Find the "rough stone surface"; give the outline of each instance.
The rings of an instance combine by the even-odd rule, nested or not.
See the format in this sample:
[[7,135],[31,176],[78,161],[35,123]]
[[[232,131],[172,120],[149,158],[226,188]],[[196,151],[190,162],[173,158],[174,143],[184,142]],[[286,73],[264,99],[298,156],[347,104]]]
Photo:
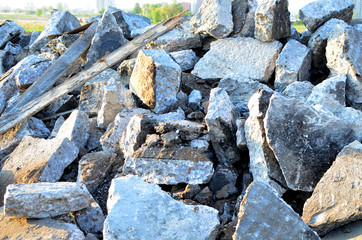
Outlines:
[[347,223],[362,219],[362,214],[361,210],[362,206],[362,193],[360,188],[362,181],[360,172],[362,168],[362,143],[355,141],[342,149],[333,164],[318,183],[311,197],[306,202],[304,206],[302,218],[307,224],[321,235],[323,235],[334,228],[341,226]]
[[[7,52],[3,50],[0,50],[0,62],[3,63],[4,59],[6,58]],[[6,71],[6,70],[4,66],[3,65],[3,64],[0,64],[0,78]]]
[[37,38],[30,46],[30,51],[34,52],[40,50],[49,40],[47,36],[55,34],[60,34],[74,29],[75,28],[80,27],[80,24],[78,19],[70,13],[67,11],[53,11],[51,17],[47,24],[44,28],[43,30]]
[[61,116],[55,121],[53,129],[48,138],[51,139],[56,137],[58,133],[60,128],[63,124],[65,121],[64,117],[62,116]]
[[140,177],[145,181],[157,184],[163,184],[172,185],[180,183],[195,184],[205,184],[209,182],[214,172],[213,167],[213,163],[203,154],[195,148],[183,147],[185,148],[142,148],[137,151],[131,156],[126,159],[123,168],[122,175],[136,175]]
[[80,110],[86,113],[91,116],[96,116],[100,110],[102,105],[103,96],[104,90],[104,82],[102,81],[100,82],[95,82],[87,84],[84,85],[81,89],[79,104],[79,110]]
[[288,187],[294,190],[309,191],[313,191],[315,186],[334,160],[338,152],[347,144],[356,139],[355,135],[350,127],[346,125],[344,121],[333,116],[317,111],[312,107],[297,100],[284,97],[280,94],[275,94],[271,97],[269,108],[266,114],[264,121],[267,140],[279,163]]
[[279,56],[276,62],[276,73],[274,86],[277,91],[281,92],[290,84],[294,82],[301,81],[309,81],[310,75],[311,64],[312,56],[310,49],[302,44],[295,40],[291,39],[285,46]]
[[105,82],[103,89],[103,95],[102,104],[100,109],[98,113],[97,120],[98,127],[106,129],[110,123],[114,121],[116,115],[122,110],[126,108],[129,109],[133,108],[136,104],[131,91],[120,84],[113,80]]
[[120,76],[120,82],[127,87],[129,87],[129,84],[132,73],[136,63],[136,58],[131,58],[133,59],[129,59],[122,61],[120,65],[117,69],[118,72]]
[[200,205],[196,206],[187,205],[173,199],[158,186],[154,184],[146,183],[138,177],[134,176],[128,176],[113,179],[110,189],[107,204],[107,208],[109,213],[104,224],[103,236],[105,240],[114,239],[192,239],[214,239],[216,230],[219,223],[217,210],[209,207]]
[[216,168],[215,172],[209,184],[209,187],[210,191],[214,192],[214,193],[220,190],[225,186],[229,184],[234,185],[235,187],[239,175],[236,169],[231,167],[229,167],[222,165],[218,165]]
[[58,37],[50,41],[47,45],[48,46],[56,53],[61,54],[65,53],[69,48],[80,36],[80,34],[67,34]]
[[4,211],[6,216],[13,216],[31,218],[44,218],[61,215],[67,213],[84,209],[88,206],[91,198],[91,196],[85,186],[81,184],[68,182],[60,182],[56,183],[40,183],[8,185],[4,199]]
[[70,223],[65,223],[54,220],[49,218],[43,219],[28,219],[16,217],[9,217],[4,215],[3,206],[0,209],[0,227],[1,225],[0,238],[3,239],[18,239],[41,240],[57,239],[62,240],[72,240],[76,239],[83,240],[85,239],[84,233],[75,225]]
[[23,33],[24,33],[25,29],[14,22],[9,20],[7,20],[0,25],[0,48],[3,48],[7,43],[9,41]]
[[199,137],[203,132],[206,128],[207,127],[203,124],[187,120],[183,120],[179,117],[176,119],[162,119],[158,117],[156,117],[157,123],[156,123],[154,128],[156,132],[160,134],[164,134],[170,132],[177,132],[177,134],[180,139],[184,141],[191,141],[199,138]]
[[5,96],[3,92],[1,90],[0,93],[0,114],[5,110],[6,104]]
[[305,103],[311,93],[313,88],[314,88],[314,85],[308,81],[304,81],[302,82],[296,82],[292,83],[286,87],[284,91],[282,92],[283,94],[284,95],[288,97],[297,99]]
[[273,95],[273,91],[269,90],[260,90],[252,96],[248,104],[250,112],[250,116],[245,123],[245,135],[250,158],[250,171],[253,175],[253,179],[257,181],[263,181],[275,189],[279,194],[284,191],[280,185],[285,186],[285,181],[278,162],[272,150],[267,142],[264,125],[264,120],[271,96]]
[[42,138],[46,138],[50,132],[42,121],[36,118],[31,117],[7,131],[5,134],[0,135],[0,159],[11,153],[19,143],[24,136],[30,136]]
[[47,140],[34,138],[26,135],[4,163],[0,175],[0,197],[4,195],[6,186],[10,184],[19,183],[51,182],[55,182],[59,180],[63,174],[64,169],[77,157],[79,150],[74,144],[67,139],[55,139]]
[[230,75],[220,80],[218,87],[224,89],[228,94],[231,102],[239,109],[244,112],[249,111],[247,106],[251,96],[261,88],[268,90],[272,90],[268,86],[257,81],[244,77],[236,75]]
[[171,57],[163,50],[141,50],[138,55],[135,67],[130,80],[130,88],[142,101],[145,104],[149,107],[156,113],[163,113],[169,110],[170,107],[177,102],[176,96],[179,90],[181,78],[181,69],[179,65],[173,61]]
[[85,147],[87,150],[92,151],[99,149],[102,149],[100,141],[101,138],[105,132],[103,129],[97,127],[97,121],[96,117],[89,119],[89,136],[86,144]]
[[198,12],[191,18],[190,23],[196,33],[202,33],[217,38],[224,38],[228,36],[233,30],[233,19],[232,12],[231,1],[227,0],[204,0]]
[[[134,38],[141,34],[143,30],[147,27],[151,25],[152,21],[152,20],[144,16],[136,14],[129,12],[122,11],[122,15],[124,20],[125,25],[127,26],[127,30],[123,29],[122,29],[124,32],[126,37],[130,38]],[[118,19],[117,17],[117,21],[118,23]]]
[[356,28],[352,27],[348,27],[341,31],[337,31],[333,34],[328,42],[326,50],[327,66],[330,69],[332,77],[333,76],[343,73],[347,75],[346,89],[346,93],[347,101],[351,106],[356,108],[362,110],[362,63],[362,45],[360,44],[362,41],[362,31],[360,31]]
[[78,102],[77,101],[73,95],[68,94],[66,95],[65,95],[51,104],[41,111],[41,113],[44,117],[48,117],[67,110],[70,108],[72,109],[71,105],[72,106],[77,105]]
[[362,234],[362,221],[360,220],[361,221],[356,221],[348,224],[346,225],[333,230],[332,231],[327,233],[322,239],[325,240],[342,240],[353,239],[358,240]]
[[288,0],[262,0],[258,5],[255,14],[255,38],[256,38],[264,42],[287,38],[291,35],[291,31],[290,14],[288,10]]
[[255,25],[255,12],[259,3],[255,0],[232,0],[232,11],[234,26],[232,36],[249,37],[254,37]]
[[100,142],[102,146],[103,150],[111,151],[116,152],[120,152],[119,142],[123,131],[125,130],[131,118],[135,115],[145,113],[143,114],[148,114],[152,113],[148,110],[139,108],[135,108],[130,110],[127,109],[123,110],[117,114],[113,123],[109,125],[107,130],[105,134],[100,138]]
[[95,233],[93,234],[101,233],[103,230],[103,226],[105,218],[101,208],[100,207],[97,202],[92,199],[90,202],[89,206],[81,210],[74,213],[74,217],[77,225],[83,232],[87,234],[87,238],[89,233]]
[[[317,240],[321,238],[311,229],[308,226],[292,208],[278,196],[276,192],[271,187],[260,181],[254,181],[248,188],[240,206],[238,217],[238,222],[236,226],[236,230],[233,236],[233,240],[246,239],[313,239]],[[294,226],[292,227],[285,227],[287,226]]]
[[348,23],[352,20],[353,11],[354,5],[353,1],[349,0],[319,0],[308,4],[299,10],[299,14],[300,18],[309,31],[313,32],[329,20],[333,18],[340,19]]
[[245,133],[245,122],[246,120],[242,118],[238,118],[236,121],[237,130],[236,135],[237,144],[238,148],[242,150],[246,150],[247,149],[247,145]]
[[4,50],[9,52],[14,55],[18,54],[22,49],[22,48],[19,44],[15,44],[11,42],[8,42],[5,47]]
[[155,40],[147,45],[147,48],[159,49],[164,50],[169,52],[183,50],[185,50],[202,47],[202,42],[199,34],[195,34],[192,30],[188,15],[181,20],[181,24],[169,32],[159,37]]
[[87,61],[86,67],[91,65],[104,56],[109,53],[112,52],[128,42],[128,40],[124,38],[123,32],[121,28],[119,27],[115,18],[112,14],[108,8],[103,14],[102,18],[98,24],[97,30],[92,40],[92,42],[87,55],[88,63]]
[[80,159],[78,167],[78,171],[77,182],[85,184],[90,193],[94,192],[97,188],[103,181],[109,172],[113,162],[116,160],[116,154],[108,151],[103,151],[99,152],[90,153],[85,155]]
[[198,77],[205,79],[220,79],[229,75],[235,74],[238,75],[255,80],[258,80],[263,82],[267,82],[273,73],[275,68],[275,62],[282,48],[282,44],[276,41],[264,43],[252,38],[243,38],[234,38],[222,39],[211,43],[211,49],[197,63],[192,73]]
[[60,128],[57,135],[57,138],[62,139],[67,138],[71,141],[79,148],[80,148],[84,147],[87,142],[89,135],[89,125],[88,118],[87,114],[81,111],[75,109],[63,124]]
[[170,53],[171,56],[174,60],[180,66],[182,71],[185,71],[193,69],[198,60],[198,58],[193,50],[189,49],[191,50],[184,50]]

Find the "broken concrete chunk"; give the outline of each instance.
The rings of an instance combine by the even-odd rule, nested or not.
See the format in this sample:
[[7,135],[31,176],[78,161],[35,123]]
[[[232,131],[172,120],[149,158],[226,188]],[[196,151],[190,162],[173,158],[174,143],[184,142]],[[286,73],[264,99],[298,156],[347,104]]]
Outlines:
[[300,18],[309,31],[314,32],[327,21],[333,18],[340,19],[348,23],[352,20],[353,11],[354,5],[353,1],[349,0],[317,0],[319,1],[312,2],[300,9],[299,14]]
[[83,232],[87,234],[87,238],[89,233],[95,233],[93,234],[101,233],[103,230],[103,226],[105,218],[105,217],[100,207],[97,202],[92,199],[91,198],[89,205],[85,208],[79,211],[73,213],[77,225]]
[[362,143],[355,141],[342,149],[333,164],[318,183],[311,197],[306,202],[304,206],[302,219],[320,235],[323,235],[331,230],[344,224],[362,219],[362,214],[361,210],[362,206],[362,193],[360,187],[362,183],[360,176],[360,172],[362,168]]
[[72,240],[77,239],[81,240],[85,240],[84,234],[75,224],[59,222],[50,218],[42,219],[29,219],[14,217],[9,217],[4,215],[3,206],[0,209],[0,226],[2,226],[2,231],[0,231],[0,239],[31,239],[46,240],[53,239]]
[[147,45],[147,48],[157,49],[164,50],[169,52],[183,50],[198,48],[202,46],[202,42],[199,34],[195,34],[192,30],[189,19],[191,17],[187,16],[181,20],[181,24],[169,32],[159,37],[155,40]]
[[8,131],[0,136],[0,159],[1,159],[12,152],[22,139],[25,136],[29,136],[41,138],[47,138],[50,132],[42,121],[36,118],[32,117],[19,124],[12,128]]
[[70,109],[68,108],[73,109],[73,106],[78,104],[78,102],[73,95],[68,94],[66,95],[65,95],[51,104],[41,111],[41,115],[42,113],[44,117],[48,117],[64,111]]
[[283,94],[284,95],[288,97],[297,99],[305,103],[311,93],[314,86],[311,82],[307,81],[302,81],[304,82],[296,82],[292,83],[286,87],[284,91],[282,92]]
[[19,44],[15,44],[11,42],[8,42],[5,47],[4,50],[9,52],[10,53],[14,55],[18,54],[22,49],[22,48]]
[[179,90],[181,78],[181,69],[179,65],[173,61],[171,57],[163,50],[141,50],[138,55],[135,67],[130,80],[130,88],[142,101],[145,104],[149,107],[156,113],[163,113],[169,110],[171,106],[177,102],[176,96]]
[[75,109],[63,124],[59,130],[57,136],[57,138],[62,139],[67,138],[71,141],[79,148],[80,148],[84,147],[87,142],[89,135],[89,125],[88,118],[87,114],[81,111]]
[[113,179],[109,192],[109,197],[107,203],[107,208],[109,213],[106,219],[103,232],[103,236],[105,240],[120,238],[121,239],[158,239],[168,239],[171,235],[173,239],[214,239],[216,236],[216,229],[219,224],[218,215],[218,211],[210,207],[200,205],[196,206],[187,205],[171,198],[167,193],[162,191],[160,187],[154,184],[146,183],[138,177],[134,176],[127,176]]
[[255,25],[255,12],[259,3],[255,0],[232,0],[232,11],[234,26],[232,36],[249,37],[254,37]]
[[249,118],[245,121],[245,135],[250,158],[250,171],[253,176],[253,180],[262,181],[273,187],[279,194],[282,194],[284,190],[281,186],[286,186],[285,181],[278,162],[272,150],[268,144],[265,134],[264,122],[265,114],[266,114],[270,99],[274,91],[261,89],[251,97],[248,106],[249,106],[250,114]]
[[352,141],[357,139],[350,126],[346,125],[344,121],[333,116],[320,112],[298,100],[284,97],[280,94],[274,94],[271,98],[269,108],[266,114],[264,121],[267,140],[279,163],[289,189],[312,192],[315,186],[334,160],[338,152],[346,145]]
[[[313,239],[317,240],[321,238],[311,229],[308,226],[292,208],[278,196],[276,192],[271,187],[260,181],[256,181],[250,184],[240,206],[240,210],[238,216],[238,221],[235,232],[233,236],[233,240],[239,240],[243,239],[247,236],[251,239]],[[284,226],[294,226],[290,228]]]
[[255,37],[261,41],[266,42],[273,41],[290,37],[291,31],[290,14],[288,8],[288,0],[263,0],[258,2],[259,3],[257,8],[255,12]]
[[136,175],[140,177],[145,181],[157,184],[163,184],[172,185],[180,183],[195,184],[205,184],[209,182],[214,172],[213,163],[203,154],[196,149],[186,147],[178,149],[179,148],[150,148],[146,147],[140,149],[126,159],[123,168],[122,175]]
[[180,66],[182,71],[185,71],[193,69],[198,60],[198,58],[193,50],[189,49],[191,50],[184,50],[170,53],[171,56],[175,61]]
[[133,59],[129,59],[122,61],[117,70],[120,76],[120,81],[124,86],[129,87],[129,84],[132,73],[136,63],[136,58],[131,58]]
[[217,157],[219,161],[225,164],[231,164],[237,162],[239,159],[239,151],[236,145],[236,130],[237,132],[236,123],[237,113],[226,92],[226,91],[221,88],[215,88],[211,90],[209,102],[208,111],[205,120],[207,126],[211,141]]
[[104,90],[104,82],[102,81],[100,82],[94,82],[89,84],[85,84],[81,89],[79,104],[79,110],[80,110],[86,113],[91,116],[96,116],[100,110],[102,105],[103,96]]
[[103,135],[105,131],[102,129],[97,127],[97,121],[96,117],[89,119],[89,136],[86,144],[85,147],[87,150],[92,151],[97,149],[101,149],[101,145],[100,140]]
[[127,30],[129,31],[123,31],[127,34],[124,35],[129,38],[134,38],[141,34],[144,29],[152,24],[152,20],[144,16],[136,14],[129,12],[122,11],[122,15],[125,22],[127,26]]
[[273,73],[275,68],[275,62],[282,48],[282,44],[279,42],[260,42],[259,40],[251,38],[234,38],[222,39],[211,43],[211,49],[196,64],[192,73],[198,77],[205,79],[220,79],[233,74],[256,80],[263,82],[267,82]]
[[238,118],[236,121],[237,131],[236,133],[237,143],[238,148],[242,150],[247,150],[247,143],[245,133],[245,122],[246,120],[242,118]]
[[200,91],[198,90],[193,90],[190,94],[188,100],[188,105],[192,110],[196,110],[200,109],[201,105],[202,95]]
[[281,92],[290,84],[294,82],[301,81],[309,81],[310,75],[312,56],[310,49],[302,44],[295,40],[291,39],[285,46],[280,54],[276,62],[275,90]]
[[94,36],[90,47],[88,51],[87,58],[88,60],[86,66],[90,66],[97,61],[107,54],[112,52],[128,42],[128,40],[124,37],[122,29],[118,25],[116,19],[108,8],[104,13],[99,23],[98,22],[98,27]]
[[90,153],[85,155],[80,159],[78,167],[78,171],[77,182],[85,184],[90,193],[94,192],[97,188],[103,181],[107,175],[117,155],[114,153],[107,151],[103,151],[99,152]]
[[58,133],[60,128],[63,124],[65,121],[64,117],[62,116],[61,116],[55,121],[53,129],[48,138],[51,139],[56,137]]
[[227,0],[205,0],[202,4],[198,12],[191,18],[190,23],[195,33],[202,33],[213,37],[218,39],[227,37],[233,30],[233,18],[231,8],[231,1]]
[[327,66],[331,72],[331,76],[335,76],[344,73],[347,75],[346,90],[346,94],[347,102],[353,107],[357,109],[362,110],[362,78],[361,80],[362,72],[362,55],[360,54],[362,51],[362,45],[360,44],[362,41],[362,31],[360,31],[356,28],[352,27],[346,27],[341,31],[337,31],[329,38],[326,50]]
[[43,30],[37,38],[30,46],[30,51],[33,52],[40,50],[49,40],[47,37],[50,35],[56,34],[60,34],[74,29],[78,27],[80,27],[80,23],[78,19],[77,18],[67,11],[53,11],[51,17],[46,25]]
[[182,140],[186,141],[190,141],[198,138],[206,127],[205,125],[187,120],[172,120],[161,119],[157,124],[156,123],[154,128],[157,133],[162,134],[169,132],[175,131]]
[[66,52],[69,48],[80,36],[80,34],[67,34],[58,37],[52,40],[48,43],[48,46],[56,53],[60,54],[60,55]]
[[236,185],[237,181],[239,175],[236,169],[232,167],[228,167],[224,165],[218,165],[216,168],[215,172],[209,184],[209,187],[210,191],[214,192],[214,193],[220,190],[225,186],[229,184]]
[[109,124],[114,121],[115,116],[122,110],[126,108],[129,109],[133,108],[136,104],[134,99],[130,90],[126,88],[112,79],[112,80],[105,82],[103,88],[103,95],[102,104],[100,109],[98,113],[97,120],[98,127],[106,129]]
[[21,183],[50,182],[55,182],[59,180],[63,174],[64,169],[77,157],[79,151],[77,147],[71,142],[67,138],[63,139],[57,139],[57,138],[49,140],[34,138],[26,135],[4,163],[0,175],[0,196],[4,195],[6,186],[10,184]]
[[4,211],[6,216],[11,216],[31,218],[44,218],[56,216],[84,209],[88,206],[91,199],[91,197],[85,185],[76,183],[66,182],[59,182],[57,183],[38,183],[9,185],[6,190],[6,193],[4,197]]
[[24,28],[20,26],[14,22],[9,20],[7,20],[1,24],[0,27],[0,48],[3,48],[7,43],[8,42],[21,34],[25,32]]
[[1,91],[0,92],[0,115],[5,109],[6,105],[6,101],[4,93]]

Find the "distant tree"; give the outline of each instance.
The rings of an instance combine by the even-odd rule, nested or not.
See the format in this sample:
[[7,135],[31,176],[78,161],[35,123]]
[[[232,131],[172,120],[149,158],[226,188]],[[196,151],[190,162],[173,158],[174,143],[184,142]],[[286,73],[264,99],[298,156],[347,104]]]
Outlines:
[[103,7],[100,11],[99,9],[99,14],[103,14],[105,11],[105,9]]
[[56,5],[56,9],[60,11],[63,11],[64,10],[63,5],[62,3],[58,2]]
[[152,15],[152,22],[154,23],[158,23],[162,21],[162,13],[160,9],[156,9],[152,10],[151,17]]
[[138,14],[142,14],[143,13],[142,8],[141,8],[139,3],[136,3],[132,11],[132,13]]
[[41,16],[43,13],[42,9],[36,9],[36,14],[37,16]]

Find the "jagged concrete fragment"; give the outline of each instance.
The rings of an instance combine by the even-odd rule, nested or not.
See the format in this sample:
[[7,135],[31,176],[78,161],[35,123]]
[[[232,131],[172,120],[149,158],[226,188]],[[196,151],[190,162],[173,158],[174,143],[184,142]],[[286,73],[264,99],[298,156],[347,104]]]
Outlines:
[[237,113],[234,106],[232,104],[226,91],[221,88],[215,88],[211,90],[208,109],[207,114],[205,117],[205,121],[207,126],[211,141],[217,157],[219,161],[225,164],[231,164],[237,162],[239,159],[239,151],[236,145],[236,130],[237,132],[236,123]]
[[89,119],[89,136],[86,144],[85,147],[87,150],[92,151],[99,149],[102,149],[100,141],[101,138],[105,132],[103,129],[97,127],[97,121],[96,117]]
[[233,19],[232,12],[231,1],[227,0],[204,0],[198,12],[191,18],[190,23],[195,33],[200,33],[208,35],[218,39],[227,37],[233,30]]
[[[238,222],[236,226],[236,230],[233,236],[233,240],[250,239],[304,239],[317,240],[321,238],[311,229],[308,226],[300,217],[283,199],[279,198],[276,192],[271,187],[260,181],[255,181],[250,184],[241,203],[238,218]],[[292,227],[285,227],[287,226],[294,226]]]
[[77,157],[79,151],[77,147],[71,142],[67,138],[63,139],[55,139],[47,140],[34,138],[26,135],[4,163],[0,175],[0,193],[1,199],[5,192],[5,188],[10,184],[21,183],[50,182],[55,182],[59,180],[63,174],[64,169]]
[[181,68],[164,50],[152,50],[141,50],[138,55],[135,67],[130,80],[130,88],[142,101],[145,104],[149,107],[156,113],[163,113],[169,110],[171,106],[177,102],[176,96],[179,90],[181,78]]
[[136,175],[140,177],[145,181],[157,184],[163,184],[172,185],[180,183],[195,184],[205,184],[209,182],[214,172],[213,163],[203,154],[195,148],[183,147],[185,148],[141,148],[125,160],[122,173],[124,175]]
[[44,117],[48,117],[64,111],[70,109],[68,108],[72,108],[71,106],[77,105],[78,102],[73,95],[68,94],[66,95],[65,95],[51,104],[41,111],[41,115],[42,113]]
[[63,124],[65,121],[64,117],[62,116],[61,116],[55,121],[53,129],[48,138],[51,139],[56,137],[60,128]]
[[2,63],[3,63],[4,59],[6,58],[7,52],[3,50],[0,50],[0,64],[1,62],[0,67],[0,78],[6,71],[6,70]]
[[283,194],[283,188],[286,184],[278,162],[272,150],[268,144],[265,134],[264,122],[265,114],[266,114],[270,99],[274,92],[271,90],[267,90],[261,89],[251,97],[248,106],[251,114],[245,123],[245,135],[250,158],[250,171],[253,175],[253,179],[257,181],[263,181],[275,189],[279,194]]
[[192,49],[201,47],[202,43],[200,35],[193,32],[190,23],[190,17],[186,16],[181,20],[181,24],[169,32],[159,37],[155,40],[151,42],[147,45],[147,48],[150,48],[164,50],[170,52],[175,51]]
[[237,131],[236,133],[237,143],[238,148],[242,150],[246,150],[247,148],[247,143],[245,133],[245,122],[246,120],[242,118],[238,118],[236,121]]
[[90,66],[97,61],[107,54],[117,49],[129,41],[124,37],[122,29],[118,25],[116,19],[108,8],[104,13],[101,20],[99,21],[97,30],[92,40],[91,46],[88,51],[87,58],[88,60],[86,66]]
[[299,10],[299,14],[300,18],[309,31],[313,32],[329,20],[333,18],[340,19],[348,23],[352,20],[354,4],[352,0],[317,0],[319,1],[312,2],[308,4]]
[[151,113],[148,109],[135,108],[130,110],[126,109],[123,110],[117,114],[113,123],[109,125],[107,130],[105,134],[100,138],[100,142],[102,146],[103,150],[115,152],[120,152],[119,142],[121,137],[122,133],[127,126],[130,120],[134,115],[141,114],[149,114]]
[[333,164],[318,183],[311,197],[306,202],[303,209],[303,213],[302,217],[305,222],[319,234],[323,235],[334,228],[341,226],[347,223],[362,219],[362,214],[361,210],[362,206],[362,193],[360,187],[362,183],[360,172],[362,168],[362,143],[355,141],[342,149]]
[[326,53],[326,48],[328,40],[336,31],[341,31],[348,26],[348,24],[342,20],[338,19],[331,19],[324,24],[315,31],[311,36],[308,42],[308,47],[311,49],[312,53],[313,66],[317,68],[319,68],[322,66],[326,65],[327,61],[325,53]]
[[61,55],[62,54],[66,52],[69,48],[80,36],[80,34],[67,34],[58,37],[50,41],[47,45],[48,46],[56,53]]
[[162,191],[160,187],[154,184],[146,183],[138,177],[134,176],[127,176],[113,179],[109,192],[109,197],[107,203],[108,215],[104,225],[103,236],[105,240],[116,239],[165,239],[169,238],[178,239],[215,239],[217,226],[219,225],[218,215],[218,211],[211,207],[199,205],[196,206],[188,205],[173,199],[167,193]]
[[[4,93],[1,91],[0,92],[0,115],[5,109],[6,105],[6,101]],[[0,73],[1,75],[1,71]]]
[[301,35],[293,25],[291,25],[291,30],[290,39],[292,39],[296,40],[300,42]]
[[193,90],[190,94],[188,100],[188,105],[191,109],[196,110],[197,110],[201,107],[200,104],[201,106],[202,95],[200,91],[198,90]]
[[267,82],[273,73],[275,68],[275,62],[282,48],[282,44],[278,41],[270,42],[260,42],[259,40],[251,38],[234,38],[222,39],[211,43],[211,49],[198,62],[191,73],[203,79],[220,79],[229,75],[236,74],[244,77],[263,82]]
[[105,217],[100,207],[97,202],[92,199],[91,198],[89,205],[85,208],[79,211],[73,213],[77,225],[83,232],[87,234],[87,238],[89,233],[95,233],[93,234],[101,233],[103,230],[103,226],[105,218]]
[[0,235],[0,239],[28,239],[47,240],[51,239],[72,240],[76,239],[79,240],[85,240],[84,234],[75,224],[59,222],[50,218],[42,219],[28,219],[16,217],[11,217],[5,216],[3,206],[0,209],[0,224],[1,228]]
[[314,86],[311,82],[307,81],[303,81],[305,82],[296,82],[292,83],[286,87],[284,91],[282,92],[283,94],[284,95],[288,97],[297,99],[303,102],[307,102],[306,101],[310,95]]
[[0,136],[0,159],[1,159],[12,152],[22,139],[25,136],[29,136],[41,138],[46,138],[50,132],[42,121],[36,118],[32,117],[19,124],[12,128],[8,131]]
[[88,206],[91,199],[91,197],[85,185],[71,182],[59,182],[55,183],[38,183],[9,185],[6,190],[6,193],[4,197],[4,211],[6,216],[13,216],[31,218],[44,218],[56,216],[84,209]]
[[177,119],[161,119],[157,118],[158,122],[155,124],[154,128],[156,132],[160,134],[164,134],[170,132],[177,132],[178,137],[182,140],[185,141],[191,141],[197,139],[203,132],[206,128],[207,127],[203,124],[198,123],[187,120]]
[[116,159],[116,154],[108,151],[103,151],[99,152],[90,153],[85,155],[80,159],[78,167],[78,171],[77,182],[85,184],[90,193],[94,192],[97,188],[103,181],[107,175],[113,163]]
[[268,86],[259,82],[242,76],[235,75],[227,76],[220,80],[218,87],[224,89],[228,94],[231,102],[239,109],[244,111],[248,111],[247,106],[251,96],[261,88],[268,90],[272,90]]
[[[152,21],[152,20],[144,16],[136,14],[129,12],[122,11],[122,14],[127,30],[122,29],[124,32],[126,37],[130,38],[134,38],[141,34],[142,34],[142,30],[151,25]],[[118,18],[117,21],[118,23]]]
[[127,87],[129,87],[129,82],[134,68],[136,63],[136,58],[131,58],[133,59],[129,59],[122,61],[117,70],[120,76],[120,82]]
[[0,48],[3,48],[7,43],[9,41],[13,39],[21,34],[25,32],[24,28],[20,26],[14,22],[9,20],[7,20],[1,24],[0,27]]
[[254,37],[255,25],[255,12],[259,3],[255,0],[232,0],[232,8],[233,22],[234,24],[232,36],[249,37]]
[[277,91],[281,92],[290,84],[294,82],[301,81],[309,81],[310,75],[311,64],[312,56],[310,49],[299,42],[291,38],[284,47],[278,58],[276,62],[275,84],[274,85]]
[[171,56],[175,61],[180,66],[182,71],[185,71],[193,69],[198,60],[198,58],[193,50],[189,49],[191,50],[184,50],[170,53]]
[[103,82],[108,81],[112,79],[116,81],[116,82],[120,82],[121,80],[119,73],[117,71],[110,68],[102,72],[98,75],[92,79],[85,83],[85,86],[89,84],[99,82]]
[[220,190],[225,186],[230,184],[234,186],[236,185],[237,181],[239,175],[237,170],[236,169],[232,167],[228,167],[224,165],[220,164],[216,168],[215,172],[209,184],[209,187],[210,191],[214,192],[214,193]]
[[15,44],[11,42],[8,42],[5,47],[4,50],[9,52],[10,53],[14,55],[18,54],[22,49],[23,48],[19,45],[21,44]]
[[115,116],[122,110],[126,108],[129,109],[133,108],[136,104],[131,91],[119,83],[118,83],[113,80],[106,82],[103,87],[103,95],[102,104],[100,109],[98,113],[97,120],[98,127],[106,129],[109,124],[114,121]]
[[334,160],[338,152],[347,144],[356,139],[356,137],[351,127],[346,125],[344,121],[335,117],[316,110],[312,107],[298,100],[286,98],[280,94],[274,94],[271,98],[269,107],[264,122],[267,140],[279,163],[288,187],[293,190],[308,191],[313,191],[315,186]]
[[143,114],[139,114],[133,116],[129,121],[126,128],[123,131],[121,137],[119,141],[120,148],[123,153],[125,158],[132,155],[141,145],[145,142],[147,134],[153,131],[153,127],[154,121],[148,116]]
[[259,3],[257,8],[255,12],[255,32],[254,34],[256,38],[264,42],[273,41],[290,37],[291,31],[290,14],[288,8],[288,0],[263,0],[259,2]]
[[362,110],[362,63],[362,45],[360,44],[362,41],[362,32],[356,28],[350,26],[343,29],[343,31],[336,31],[330,38],[328,42],[326,50],[327,66],[331,72],[332,76],[338,75],[344,72],[347,76],[346,89],[346,93],[347,101],[351,106],[357,109]]
[[101,82],[95,82],[88,84],[84,85],[81,89],[79,104],[79,110],[80,110],[92,116],[97,115],[101,108],[102,104],[104,89],[104,83],[103,81]]
[[67,138],[71,141],[79,148],[80,148],[84,147],[87,142],[89,135],[89,125],[88,118],[87,114],[81,111],[75,109],[63,124],[60,128],[57,135],[57,138],[62,139]]
[[45,26],[43,30],[34,42],[29,47],[31,52],[34,52],[40,50],[46,43],[50,41],[47,37],[50,35],[56,34],[60,34],[74,29],[78,27],[80,27],[80,23],[78,19],[70,13],[67,11],[53,11],[51,17],[48,21],[47,25]]

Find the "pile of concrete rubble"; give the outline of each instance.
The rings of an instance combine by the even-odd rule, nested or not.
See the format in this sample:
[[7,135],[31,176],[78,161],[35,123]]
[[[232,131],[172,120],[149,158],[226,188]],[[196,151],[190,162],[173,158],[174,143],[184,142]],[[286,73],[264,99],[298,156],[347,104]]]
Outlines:
[[[349,224],[342,229],[345,236],[361,234],[362,200],[362,25],[351,25],[354,3],[350,0],[321,0],[308,4],[300,10],[300,18],[308,29],[300,34],[291,26],[288,0],[206,0],[195,15],[183,17],[181,24],[115,66],[103,72],[78,89],[68,94],[0,136],[0,239],[319,239],[339,227]],[[62,34],[80,26],[79,20],[67,11],[54,11],[42,33],[24,34],[24,29],[9,20],[0,25],[0,112],[4,112],[79,38],[82,34]],[[77,65],[72,65],[59,81],[64,81],[94,64],[107,54],[119,48],[152,27],[150,19],[110,7],[103,15],[90,19],[99,25],[89,48]],[[51,40],[48,35],[60,34]]]

